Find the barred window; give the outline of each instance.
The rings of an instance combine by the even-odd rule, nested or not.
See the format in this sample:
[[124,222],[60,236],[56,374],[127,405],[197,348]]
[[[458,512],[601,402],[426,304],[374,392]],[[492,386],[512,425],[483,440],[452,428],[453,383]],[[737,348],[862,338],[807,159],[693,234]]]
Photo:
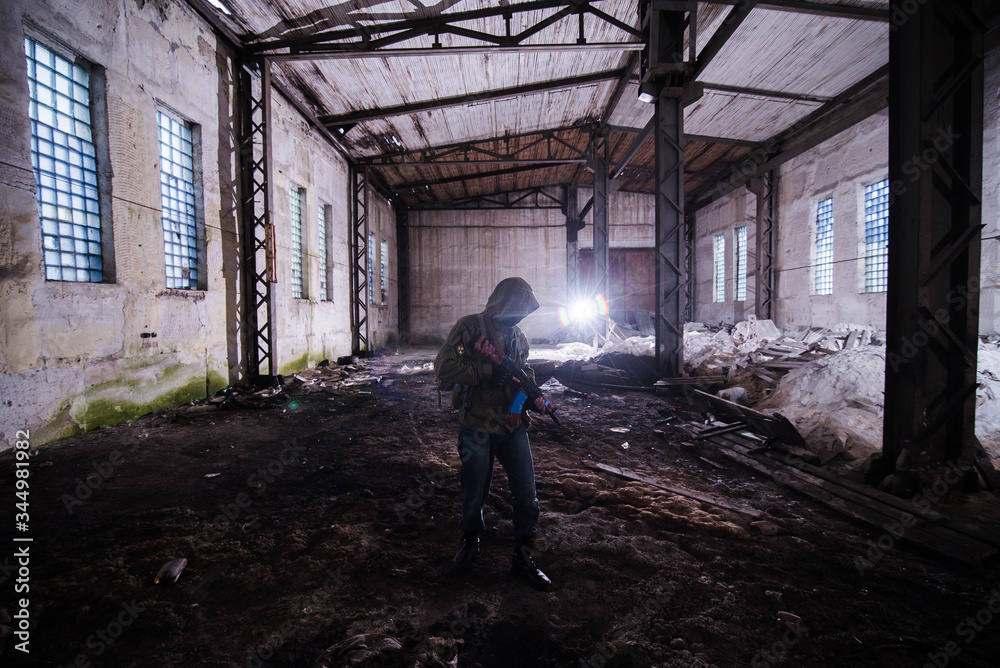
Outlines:
[[387,281],[388,273],[387,269],[388,247],[387,241],[383,239],[380,245],[380,303],[384,306],[387,302]]
[[819,202],[817,210],[816,239],[815,285],[814,289],[816,295],[829,295],[833,293],[833,230],[834,222],[832,197]]
[[176,289],[196,289],[198,285],[198,237],[196,225],[193,136],[191,127],[159,110],[157,114],[159,134],[161,204],[161,216],[164,239],[166,287]]
[[889,181],[886,179],[865,187],[865,292],[883,292],[887,290],[888,282],[888,258],[887,254],[888,242],[889,187]]
[[735,245],[736,301],[743,302],[747,300],[747,228],[745,225],[736,228],[735,239]]
[[726,302],[725,275],[725,238],[723,234],[718,234],[713,237],[714,265],[713,301],[717,303]]
[[368,298],[370,304],[376,304],[374,290],[375,282],[374,278],[375,266],[375,235],[370,233],[368,238],[367,259],[367,266]]
[[320,203],[318,207],[318,253],[319,275],[319,299],[322,301],[329,301],[328,282],[328,275],[327,232],[327,205]]
[[301,189],[293,187],[290,191],[291,237],[291,285],[293,298],[300,299],[304,298],[303,263],[302,222],[302,206],[303,194]]
[[92,130],[90,102],[90,72],[59,55],[40,43],[26,37],[24,41],[28,73],[32,165],[37,185],[37,200],[42,231],[43,257],[46,279],[79,282],[102,282],[104,277],[102,261],[102,244],[95,145]]

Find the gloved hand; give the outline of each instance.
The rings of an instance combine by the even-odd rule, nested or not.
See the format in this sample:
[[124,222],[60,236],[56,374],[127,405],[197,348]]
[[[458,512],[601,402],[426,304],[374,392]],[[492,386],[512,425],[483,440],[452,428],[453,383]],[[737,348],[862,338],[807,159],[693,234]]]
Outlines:
[[542,395],[537,397],[534,403],[539,413],[543,415],[549,414],[553,412],[553,408],[551,403]]
[[500,358],[494,346],[488,340],[485,335],[481,335],[474,346],[474,351],[490,359],[494,363],[498,365],[501,364]]

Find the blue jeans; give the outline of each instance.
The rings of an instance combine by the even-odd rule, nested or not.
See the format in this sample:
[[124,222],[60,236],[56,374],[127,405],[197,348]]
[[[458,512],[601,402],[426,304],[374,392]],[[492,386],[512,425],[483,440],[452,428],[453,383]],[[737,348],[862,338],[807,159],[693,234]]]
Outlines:
[[533,465],[529,442],[525,427],[521,426],[506,435],[495,435],[461,426],[459,431],[458,448],[461,459],[462,509],[461,527],[464,531],[479,532],[485,529],[483,510],[493,478],[494,458],[499,460],[508,478],[512,497],[514,538],[531,538],[535,533],[535,527],[539,514],[539,505],[536,495]]

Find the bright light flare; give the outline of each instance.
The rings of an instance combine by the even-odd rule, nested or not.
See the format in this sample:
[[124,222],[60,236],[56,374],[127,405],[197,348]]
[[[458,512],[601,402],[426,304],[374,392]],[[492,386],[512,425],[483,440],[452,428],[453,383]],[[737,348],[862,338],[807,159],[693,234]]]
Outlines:
[[566,327],[573,325],[584,325],[590,323],[599,318],[607,316],[608,312],[607,300],[601,293],[592,298],[578,300],[568,307],[559,307],[558,316],[561,326]]

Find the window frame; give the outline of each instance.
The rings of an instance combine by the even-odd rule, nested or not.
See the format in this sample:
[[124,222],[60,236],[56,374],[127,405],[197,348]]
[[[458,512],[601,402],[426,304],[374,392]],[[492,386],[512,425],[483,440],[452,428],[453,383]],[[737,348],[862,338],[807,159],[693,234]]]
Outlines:
[[[885,177],[870,183],[861,183],[860,210],[864,212],[864,226],[859,226],[860,237],[859,244],[860,255],[864,258],[864,270],[861,280],[861,292],[868,294],[876,294],[888,292],[888,240],[889,204],[891,199],[889,178]],[[883,203],[884,221],[884,239],[881,251],[873,256],[868,240],[870,233],[869,222],[869,189],[880,185],[885,199]],[[875,280],[870,281],[871,273],[876,273]],[[879,270],[882,274],[881,281],[877,280]],[[872,258],[880,258],[880,262],[874,263]],[[871,289],[873,284],[879,289]]]
[[[299,186],[293,183],[289,187],[289,220],[290,224],[289,233],[290,265],[289,284],[292,299],[303,300],[308,300],[306,269],[307,231],[307,201],[305,188]],[[296,285],[295,264],[297,258],[299,269],[299,276],[298,285]],[[297,220],[293,206],[293,197],[297,197],[298,216]],[[298,248],[296,248],[296,226],[298,226]]]
[[386,306],[388,302],[388,240],[384,237],[380,240],[379,251],[379,265],[380,287],[380,306]]
[[[811,253],[812,259],[811,294],[815,296],[830,296],[834,294],[834,279],[836,228],[835,219],[834,198],[830,196],[815,200],[812,209],[813,213]],[[822,207],[829,202],[829,236],[828,249],[826,243],[820,248],[820,230]]]
[[748,298],[747,290],[748,278],[748,234],[747,225],[745,224],[734,228],[734,279],[735,284],[734,289],[735,302],[745,303]]
[[[193,287],[179,287],[166,286],[170,290],[203,291],[208,288],[206,238],[204,208],[204,189],[202,163],[202,141],[201,126],[175,109],[159,102],[157,108],[157,116],[161,113],[175,121],[185,125],[191,133],[191,147],[193,199],[194,209],[195,242],[197,278]],[[161,148],[159,135],[160,129],[159,118],[157,118],[157,148]],[[158,149],[158,156],[162,175],[162,155]],[[161,190],[161,227],[163,215]],[[166,266],[163,274],[166,279]]]
[[[30,24],[24,24],[21,37],[23,60],[29,91],[28,97],[29,109],[25,117],[28,122],[29,141],[33,144],[39,139],[32,127],[30,104],[38,98],[33,96],[27,42],[40,46],[69,63],[84,70],[88,75],[87,89],[91,139],[94,155],[98,212],[98,242],[100,246],[101,280],[69,280],[61,278],[49,278],[45,258],[45,247],[42,219],[42,207],[39,201],[39,177],[32,163],[31,171],[36,185],[35,199],[43,280],[62,283],[87,285],[94,284],[113,284],[117,283],[112,207],[112,175],[110,167],[110,150],[107,105],[107,83],[105,67],[88,59],[56,37]],[[33,65],[38,63],[37,56],[33,53],[30,57]],[[58,238],[64,238],[61,233]]]
[[366,278],[368,285],[368,301],[369,305],[376,305],[374,287],[374,276],[373,271],[377,261],[376,252],[376,243],[375,245],[376,236],[373,232],[369,232],[367,243],[367,267]]
[[726,280],[726,244],[725,233],[718,233],[713,235],[713,303],[726,303],[727,299]]
[[322,201],[318,202],[317,215],[317,234],[321,244],[317,251],[317,255],[320,278],[320,283],[318,291],[318,297],[320,301],[333,302],[333,268],[331,248],[333,239],[332,232],[332,224],[333,206]]

